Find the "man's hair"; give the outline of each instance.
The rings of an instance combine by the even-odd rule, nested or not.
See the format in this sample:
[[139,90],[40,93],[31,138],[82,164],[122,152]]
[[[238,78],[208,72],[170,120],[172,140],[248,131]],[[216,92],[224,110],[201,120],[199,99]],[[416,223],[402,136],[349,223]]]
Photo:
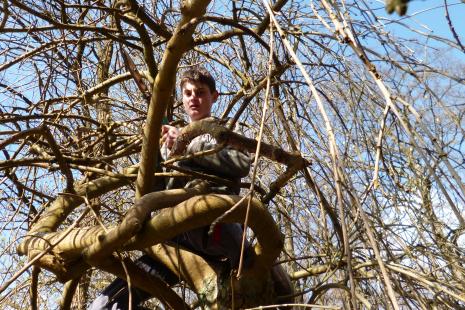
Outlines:
[[211,92],[216,92],[216,84],[214,79],[210,73],[203,67],[199,66],[197,66],[189,69],[183,72],[180,81],[180,86],[181,90],[182,90],[185,83],[187,82],[196,83],[194,82],[206,84]]

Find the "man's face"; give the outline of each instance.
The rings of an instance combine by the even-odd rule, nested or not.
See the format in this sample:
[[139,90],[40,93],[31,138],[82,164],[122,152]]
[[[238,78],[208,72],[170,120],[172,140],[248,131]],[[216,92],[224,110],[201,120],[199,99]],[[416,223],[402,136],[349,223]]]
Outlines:
[[218,94],[216,91],[212,93],[207,85],[203,83],[197,82],[192,82],[188,81],[184,83],[182,90],[182,99],[184,108],[189,117],[191,121],[195,121],[200,120],[206,117],[210,116],[213,103],[217,100]]

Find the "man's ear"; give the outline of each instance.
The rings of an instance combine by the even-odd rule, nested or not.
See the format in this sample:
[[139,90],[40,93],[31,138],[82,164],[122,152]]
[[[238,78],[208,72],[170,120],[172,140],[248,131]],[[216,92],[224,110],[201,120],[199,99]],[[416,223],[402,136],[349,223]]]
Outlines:
[[213,101],[211,102],[214,102],[218,99],[219,95],[218,91],[215,90],[212,94]]

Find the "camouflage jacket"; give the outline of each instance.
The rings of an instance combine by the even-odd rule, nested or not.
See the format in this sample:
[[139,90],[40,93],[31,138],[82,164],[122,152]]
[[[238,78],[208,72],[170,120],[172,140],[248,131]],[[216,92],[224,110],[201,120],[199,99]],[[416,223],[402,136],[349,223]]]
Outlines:
[[[218,224],[214,230],[213,235],[208,235],[209,226],[201,227],[185,232],[172,239],[171,242],[181,245],[205,257],[217,261],[225,258],[231,268],[236,268],[238,264],[242,239],[242,228],[240,224],[236,223],[229,224]],[[243,152],[226,146],[218,152],[213,154],[179,161],[175,164],[180,167],[191,171],[204,173],[232,181],[232,185],[226,185],[210,182],[212,192],[216,193],[231,194],[239,194],[240,179],[248,175],[251,162],[249,154]],[[209,134],[203,134],[193,139],[187,147],[186,154],[191,154],[212,149],[217,146],[217,141]],[[193,186],[198,178],[182,178],[176,177],[169,180],[166,189],[188,187]],[[250,244],[246,241],[245,260],[245,264],[248,264],[249,251],[251,251]],[[167,149],[161,151],[166,155]]]
[[[251,162],[249,154],[226,146],[218,152],[210,155],[196,157],[189,159],[182,160],[176,163],[177,166],[190,171],[203,173],[219,177],[227,180],[234,184],[233,186],[211,183],[213,192],[221,193],[238,194],[240,189],[239,186],[241,178],[246,177],[250,170],[250,166]],[[193,139],[187,147],[186,154],[190,154],[213,149],[218,145],[216,139],[209,134],[203,134]],[[188,187],[192,186],[198,178],[181,178],[178,177],[169,179],[166,189]],[[162,150],[162,154],[166,154],[166,150]]]

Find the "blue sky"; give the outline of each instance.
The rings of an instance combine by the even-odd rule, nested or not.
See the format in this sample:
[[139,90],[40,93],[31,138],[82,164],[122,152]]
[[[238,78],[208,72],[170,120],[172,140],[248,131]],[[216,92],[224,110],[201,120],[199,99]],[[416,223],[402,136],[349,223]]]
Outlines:
[[[384,9],[384,1],[377,0],[373,7],[380,8],[375,12],[380,16],[393,20],[401,22],[419,31],[432,35],[440,36],[456,42],[450,29],[445,15],[444,4],[444,0],[413,1],[409,2],[407,16],[401,17],[396,14],[388,15]],[[465,3],[460,0],[448,0],[447,3],[449,6],[449,16],[457,34],[461,40],[462,44],[465,45]],[[402,37],[420,37],[420,35],[407,29],[406,27],[390,23],[385,19],[386,26],[396,35]],[[465,53],[458,53],[460,58],[461,56],[465,61]],[[441,44],[431,39],[430,44]]]

